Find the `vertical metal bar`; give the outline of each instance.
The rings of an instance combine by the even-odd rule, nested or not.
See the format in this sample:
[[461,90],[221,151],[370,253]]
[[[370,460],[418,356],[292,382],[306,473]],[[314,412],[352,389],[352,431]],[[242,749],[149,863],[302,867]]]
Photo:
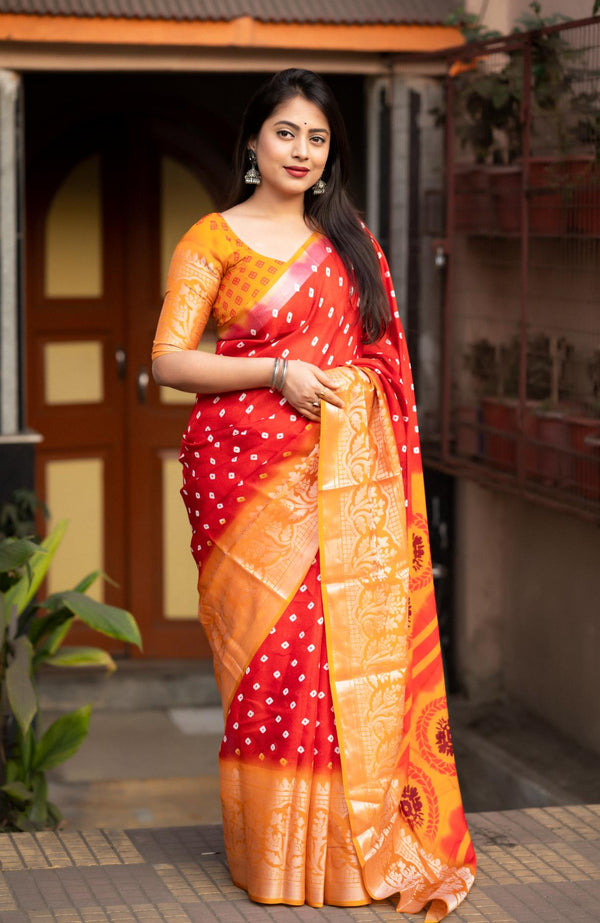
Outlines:
[[522,132],[522,183],[521,206],[521,268],[519,333],[520,337],[519,396],[517,420],[517,476],[520,487],[524,489],[526,478],[526,465],[525,418],[527,410],[527,362],[528,340],[528,300],[530,240],[529,229],[529,172],[531,141],[531,109],[532,78],[531,59],[531,36],[527,35],[522,49],[523,59],[523,81],[521,110]]
[[450,458],[450,428],[452,375],[451,360],[452,313],[453,307],[453,250],[455,213],[454,190],[454,95],[452,78],[448,75],[446,79],[446,239],[445,246],[447,259],[444,284],[443,321],[442,325],[443,333],[441,398],[442,434],[442,458],[447,462]]

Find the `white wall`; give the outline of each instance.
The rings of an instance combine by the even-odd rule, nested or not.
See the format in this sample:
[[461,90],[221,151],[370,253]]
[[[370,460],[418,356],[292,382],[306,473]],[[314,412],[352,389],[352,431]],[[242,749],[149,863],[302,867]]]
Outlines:
[[[530,0],[466,0],[465,7],[468,13],[475,13],[480,14],[483,22],[491,29],[496,29],[504,34],[511,31],[516,18],[529,9]],[[585,19],[592,14],[593,0],[541,0],[543,17],[551,16],[555,13],[560,13],[573,19]]]
[[[489,28],[496,29],[504,34],[510,32],[517,17],[523,12],[528,10],[530,0],[466,0],[465,5],[466,11],[481,14],[482,20]],[[593,0],[541,0],[542,7],[541,14],[545,17],[560,13],[574,20],[586,18],[592,16]]]
[[477,14],[481,20],[488,28],[497,30],[503,34],[510,32],[515,18],[525,5],[519,0],[466,0],[465,7],[468,12]]
[[572,515],[561,514],[461,479],[457,486],[456,558],[457,612],[456,634],[458,678],[470,698],[478,702],[504,694],[582,745],[600,754],[600,529]]

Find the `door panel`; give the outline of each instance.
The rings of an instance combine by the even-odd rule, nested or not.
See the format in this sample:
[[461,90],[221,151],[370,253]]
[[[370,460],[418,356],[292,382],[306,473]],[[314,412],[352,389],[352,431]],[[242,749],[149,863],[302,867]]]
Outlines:
[[[118,152],[103,140],[107,133],[85,139],[78,154],[65,145],[43,171],[33,171],[28,179],[28,310],[29,420],[45,437],[38,454],[38,488],[50,507],[54,521],[69,516],[71,524],[48,583],[51,590],[69,587],[92,569],[105,570],[118,584],[97,588],[96,597],[129,608],[139,620],[146,657],[207,657],[209,647],[197,620],[196,571],[189,548],[189,527],[179,493],[180,478],[178,448],[193,398],[158,388],[151,379],[150,353],[170,256],[178,239],[199,216],[214,207],[205,188],[190,167],[180,162],[154,132],[149,119],[127,119],[110,134],[121,139]],[[72,643],[100,643],[98,636],[80,626],[71,632]],[[108,638],[104,645],[114,651],[122,647]]]

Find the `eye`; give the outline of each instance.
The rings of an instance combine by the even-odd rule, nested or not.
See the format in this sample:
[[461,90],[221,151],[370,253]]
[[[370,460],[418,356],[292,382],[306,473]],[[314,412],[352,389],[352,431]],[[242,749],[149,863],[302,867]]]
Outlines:
[[287,129],[281,129],[277,130],[277,135],[281,137],[289,138],[293,137],[293,136],[292,132]]
[[316,142],[314,143],[322,144],[326,143],[326,138],[319,136],[315,136],[311,138],[311,141]]

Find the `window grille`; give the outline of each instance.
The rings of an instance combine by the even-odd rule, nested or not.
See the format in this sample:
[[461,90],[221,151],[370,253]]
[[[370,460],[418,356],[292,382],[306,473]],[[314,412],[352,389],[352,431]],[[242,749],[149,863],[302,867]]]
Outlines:
[[446,118],[447,146],[447,207],[445,239],[439,243],[446,251],[440,437],[425,444],[426,461],[431,465],[512,491],[547,505],[571,511],[600,522],[600,17],[464,47],[449,60]]

